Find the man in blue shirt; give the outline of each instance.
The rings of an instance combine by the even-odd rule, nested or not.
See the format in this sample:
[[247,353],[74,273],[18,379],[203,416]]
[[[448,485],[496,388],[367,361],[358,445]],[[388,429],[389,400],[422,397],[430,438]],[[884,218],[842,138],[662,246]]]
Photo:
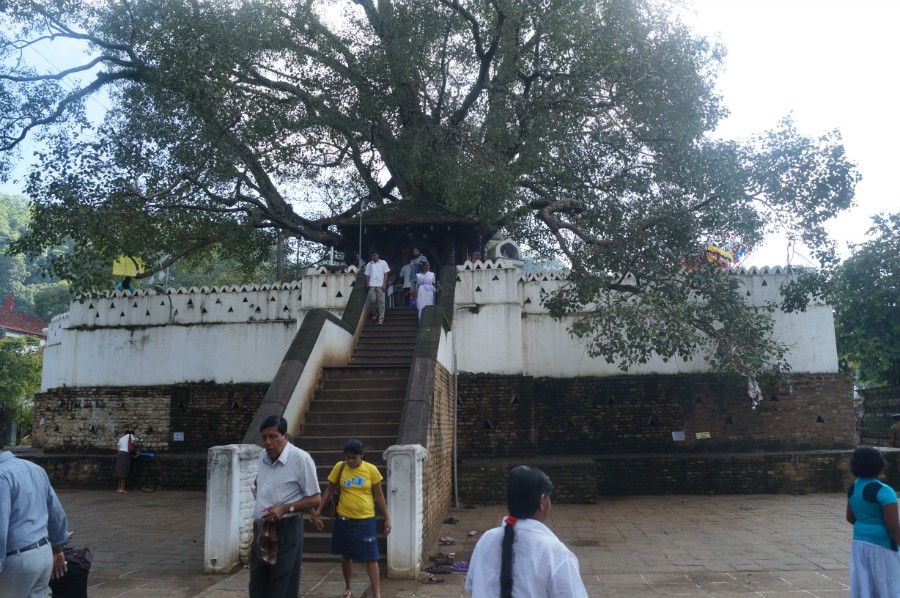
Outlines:
[[0,598],[42,598],[46,595],[51,575],[55,579],[65,574],[66,568],[63,546],[68,538],[67,517],[51,485],[45,470],[33,463],[16,457],[0,444]]

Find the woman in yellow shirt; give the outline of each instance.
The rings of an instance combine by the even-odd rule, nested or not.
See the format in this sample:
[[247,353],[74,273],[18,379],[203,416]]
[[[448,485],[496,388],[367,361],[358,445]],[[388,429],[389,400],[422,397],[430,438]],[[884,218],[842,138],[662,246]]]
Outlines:
[[379,553],[374,508],[376,502],[385,517],[384,528],[387,535],[391,530],[391,523],[382,488],[383,477],[375,466],[363,460],[364,446],[360,440],[350,439],[344,445],[345,460],[337,463],[328,477],[328,484],[319,507],[312,513],[312,521],[320,531],[325,528],[320,516],[321,509],[328,505],[333,493],[339,492],[336,517],[333,523],[331,553],[342,556],[341,566],[346,589],[340,598],[351,598],[352,561],[366,562],[374,598],[380,598],[380,577],[378,563]]

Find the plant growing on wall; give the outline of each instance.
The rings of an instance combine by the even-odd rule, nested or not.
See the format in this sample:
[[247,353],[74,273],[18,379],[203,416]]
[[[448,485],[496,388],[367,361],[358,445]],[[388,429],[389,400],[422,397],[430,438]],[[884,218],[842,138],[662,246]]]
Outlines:
[[[651,0],[307,0],[138,0],[134,1],[12,0],[2,3],[0,149],[6,163],[24,140],[39,134],[46,145],[27,187],[36,204],[30,232],[14,249],[31,254],[66,237],[75,240],[75,250],[52,261],[53,270],[84,288],[102,286],[99,265],[118,255],[136,255],[153,264],[161,253],[171,257],[143,275],[187,256],[213,249],[252,263],[263,258],[275,231],[326,246],[353,248],[334,225],[337,219],[358,214],[362,206],[412,201],[424,212],[437,203],[481,220],[489,231],[502,229],[544,258],[564,255],[572,270],[571,284],[550,302],[556,314],[591,312],[573,332],[592,338],[591,350],[627,365],[651,355],[690,356],[707,346],[716,364],[750,374],[779,361],[781,350],[771,339],[768,313],[745,306],[728,274],[710,265],[685,272],[684,264],[706,248],[734,239],[751,251],[774,225],[806,243],[823,264],[835,256],[822,224],[851,203],[857,176],[835,131],[814,139],[799,135],[789,118],[751,140],[718,140],[710,135],[726,112],[713,88],[725,49],[693,34],[664,3]],[[25,47],[77,43],[85,47],[85,61],[60,72],[38,71],[17,58]],[[110,107],[101,120],[87,118],[85,102],[101,93]]]

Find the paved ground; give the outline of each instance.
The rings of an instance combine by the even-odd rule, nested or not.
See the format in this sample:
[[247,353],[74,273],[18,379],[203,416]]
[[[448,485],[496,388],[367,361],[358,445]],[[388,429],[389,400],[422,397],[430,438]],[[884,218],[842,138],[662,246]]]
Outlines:
[[[591,597],[698,596],[788,598],[835,598],[849,596],[847,581],[851,528],[844,520],[845,494],[816,494],[803,496],[781,495],[633,497],[601,500],[597,505],[555,505],[548,524],[579,557],[582,574]],[[247,570],[226,577],[202,574],[205,495],[199,492],[116,493],[95,491],[61,491],[60,495],[78,542],[92,547],[95,557],[89,595],[93,598],[185,597],[230,598],[246,597]],[[497,524],[504,514],[502,506],[453,510],[458,525],[445,525],[442,533],[457,538],[456,547],[433,547],[432,551],[457,552],[456,560],[466,560],[481,532]],[[430,586],[413,580],[383,580],[383,598],[463,597],[464,573],[439,576],[444,582]],[[304,563],[301,598],[338,597],[343,588],[339,568],[332,564]],[[354,596],[362,597],[368,585],[362,567],[355,571]],[[469,529],[479,532],[475,537],[466,536]]]

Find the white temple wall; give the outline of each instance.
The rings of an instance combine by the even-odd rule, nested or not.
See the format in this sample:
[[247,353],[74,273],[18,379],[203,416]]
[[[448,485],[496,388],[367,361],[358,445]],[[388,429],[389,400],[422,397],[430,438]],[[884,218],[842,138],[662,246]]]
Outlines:
[[[462,265],[458,273],[454,326],[458,371],[476,373],[519,374],[542,377],[608,376],[624,374],[616,364],[588,356],[586,345],[567,332],[573,318],[558,320],[550,317],[540,300],[563,284],[564,273],[525,274],[522,270],[488,261]],[[832,373],[838,371],[832,308],[816,302],[803,313],[774,313],[774,336],[790,348],[787,359],[795,373]],[[735,273],[743,282],[745,300],[760,306],[779,299],[779,286],[789,278],[779,267]],[[688,361],[675,358],[665,361],[657,357],[645,363],[628,366],[629,374],[672,374],[708,372],[709,364],[700,357]]]

